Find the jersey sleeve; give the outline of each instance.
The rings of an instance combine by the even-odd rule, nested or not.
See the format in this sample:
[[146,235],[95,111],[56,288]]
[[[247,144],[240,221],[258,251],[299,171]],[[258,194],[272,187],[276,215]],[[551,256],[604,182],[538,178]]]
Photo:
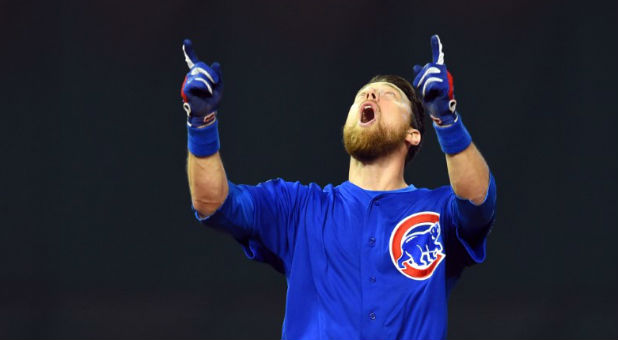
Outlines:
[[463,264],[468,265],[483,262],[486,256],[486,239],[495,219],[496,197],[496,188],[495,179],[490,172],[489,184],[485,199],[481,204],[477,205],[468,200],[458,197],[452,192],[447,202],[446,211],[449,220],[452,227],[451,238],[456,240],[466,258]]
[[196,218],[205,224],[217,230],[231,234],[241,245],[246,255],[250,259],[267,263],[284,274],[291,260],[296,231],[296,220],[300,206],[304,201],[308,189],[298,182],[294,183],[284,181],[280,179],[275,179],[253,186],[236,184],[228,182],[229,188],[228,195],[224,203],[213,215],[203,218],[195,211]]

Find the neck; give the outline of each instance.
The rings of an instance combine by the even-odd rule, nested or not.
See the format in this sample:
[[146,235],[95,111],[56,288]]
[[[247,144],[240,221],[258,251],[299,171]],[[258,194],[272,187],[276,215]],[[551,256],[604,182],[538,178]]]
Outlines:
[[352,157],[350,158],[349,179],[350,182],[364,189],[374,191],[383,191],[400,189],[408,186],[404,179],[405,153],[403,156],[398,152],[394,152],[390,154],[379,158],[370,162],[362,162]]

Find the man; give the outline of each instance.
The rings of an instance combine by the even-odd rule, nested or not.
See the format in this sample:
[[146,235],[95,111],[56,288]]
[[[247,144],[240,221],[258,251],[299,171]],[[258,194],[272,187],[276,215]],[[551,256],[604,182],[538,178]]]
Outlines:
[[[337,186],[303,185],[276,179],[255,186],[239,185],[228,182],[219,153],[216,112],[221,99],[223,84],[219,64],[206,65],[198,60],[189,41],[185,40],[183,48],[190,71],[183,82],[181,94],[188,117],[188,174],[193,206],[198,219],[217,229],[230,233],[243,247],[248,258],[267,262],[286,276],[288,284],[286,311],[282,334],[283,339],[436,339],[446,337],[447,298],[464,267],[484,260],[486,237],[494,219],[496,193],[495,184],[485,161],[473,143],[456,110],[451,74],[446,70],[440,39],[434,35],[431,40],[433,61],[423,67],[415,66],[414,88],[403,78],[396,76],[377,76],[359,90],[348,113],[343,132],[345,148],[350,155],[349,180]],[[405,164],[417,153],[423,136],[425,110],[430,115],[446,160],[451,185],[432,190],[416,188],[406,183],[403,176]]]

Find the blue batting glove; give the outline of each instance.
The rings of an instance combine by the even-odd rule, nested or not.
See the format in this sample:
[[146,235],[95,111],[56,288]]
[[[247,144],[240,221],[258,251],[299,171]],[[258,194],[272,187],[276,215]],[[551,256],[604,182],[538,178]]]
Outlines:
[[425,109],[437,125],[451,125],[457,120],[456,103],[454,96],[453,78],[446,68],[444,61],[444,54],[442,51],[442,45],[437,34],[431,37],[432,59],[432,63],[429,63],[422,67],[416,64],[413,69],[415,77],[412,85],[417,89],[417,93],[420,93]]
[[197,56],[193,50],[192,43],[189,39],[185,39],[182,46],[185,60],[190,70],[187,74],[181,88],[181,96],[183,100],[183,107],[187,114],[187,124],[191,127],[198,127],[211,124],[216,119],[215,115],[221,101],[223,90],[223,82],[219,63],[215,62],[210,66],[198,60]]

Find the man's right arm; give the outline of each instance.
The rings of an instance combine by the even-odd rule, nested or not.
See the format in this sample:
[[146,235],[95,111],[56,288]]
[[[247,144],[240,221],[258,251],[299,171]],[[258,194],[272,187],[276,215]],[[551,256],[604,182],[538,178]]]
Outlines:
[[277,179],[251,186],[228,182],[219,151],[218,120],[216,116],[223,92],[223,82],[220,65],[216,62],[210,65],[200,61],[194,52],[191,41],[187,39],[183,44],[183,49],[189,70],[182,85],[181,93],[184,108],[187,114],[188,149],[187,172],[193,207],[199,220],[210,227],[229,233],[243,246],[248,257],[252,259],[268,262],[281,271],[289,265],[295,237],[299,208],[308,193],[308,188],[298,182],[292,183]]
[[207,157],[198,157],[189,152],[187,162],[187,169],[189,185],[193,206],[198,213],[203,217],[212,215],[224,202],[228,194],[228,184],[226,174],[220,156],[219,152]]
[[183,107],[187,113],[188,145],[189,153],[187,163],[188,180],[191,194],[193,207],[203,217],[210,216],[224,203],[229,191],[226,175],[219,153],[218,123],[216,115],[222,97],[223,87],[223,82],[220,65],[215,62],[211,66],[199,61],[193,49],[191,41],[186,38],[182,47],[186,63],[189,69],[181,88],[181,96],[183,100]]

